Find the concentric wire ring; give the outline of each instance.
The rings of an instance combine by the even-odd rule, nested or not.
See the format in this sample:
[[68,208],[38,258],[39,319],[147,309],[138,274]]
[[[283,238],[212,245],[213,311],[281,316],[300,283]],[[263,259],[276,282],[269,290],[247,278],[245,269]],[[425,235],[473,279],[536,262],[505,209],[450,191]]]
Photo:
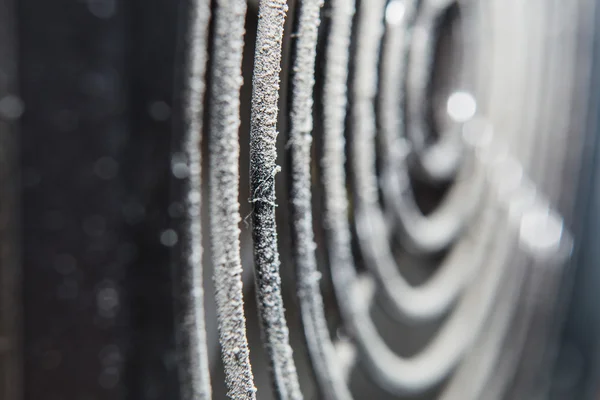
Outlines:
[[[535,186],[546,178],[540,166],[552,162],[547,156],[534,154],[537,136],[530,132],[521,141],[517,121],[497,126],[485,113],[490,107],[477,97],[486,90],[499,92],[499,88],[485,81],[486,73],[473,78],[472,87],[457,87],[448,102],[467,99],[473,107],[466,117],[460,115],[432,142],[427,112],[436,43],[435,34],[440,20],[454,0],[361,0],[305,0],[294,3],[289,122],[289,208],[291,212],[292,254],[304,337],[320,397],[333,400],[353,398],[348,377],[351,362],[365,367],[372,380],[396,397],[418,394],[440,388],[439,399],[504,398],[510,382],[517,382],[514,392],[530,393],[528,372],[541,361],[551,335],[538,335],[531,322],[538,321],[551,332],[548,294],[557,291],[557,282],[570,252],[571,240],[561,218],[554,209],[555,197],[544,197],[551,185]],[[211,145],[211,231],[220,338],[230,398],[256,398],[245,333],[239,240],[238,169],[230,167],[240,158],[236,138],[239,121],[244,4],[222,0],[213,11],[215,43],[209,129]],[[250,147],[252,222],[258,312],[276,399],[303,399],[284,309],[276,219],[277,202],[276,189],[280,65],[283,52],[287,2],[260,0],[253,83]],[[424,347],[408,357],[392,351],[370,313],[379,288],[385,309],[399,321],[413,325],[440,320],[440,326]],[[423,213],[412,182],[415,175],[429,185],[450,180],[450,187],[432,213]],[[415,286],[405,276],[397,253],[408,254],[414,260],[432,260],[444,253],[430,278]],[[330,335],[321,279],[323,272],[329,272],[346,339]],[[317,251],[313,190],[321,179],[328,271],[319,266]],[[323,135],[314,129],[313,104],[320,71],[317,63],[320,39],[324,38],[322,96],[316,115],[323,114]],[[207,374],[191,383],[200,399],[210,397]],[[322,153],[317,167],[311,148],[316,138]],[[203,352],[199,350],[186,353],[199,366],[203,361]],[[521,361],[519,351],[527,348],[535,361]],[[541,92],[542,76],[530,82],[533,92]],[[188,242],[199,239],[192,220]],[[194,327],[202,325],[201,313],[195,313]],[[526,25],[523,18],[515,35],[522,35]],[[507,342],[514,344],[516,351],[502,351]],[[318,29],[322,19],[327,22],[323,37]],[[468,15],[470,5],[461,3],[461,11]],[[530,42],[519,44],[520,52],[529,49]],[[501,69],[501,60],[492,60],[494,69]],[[198,89],[198,82],[190,78],[190,87]],[[199,294],[186,287],[190,299]],[[465,28],[462,34],[467,42],[470,30]],[[193,215],[197,203],[187,205]],[[195,158],[189,167],[200,169]],[[198,19],[204,30],[209,22]],[[199,269],[197,255],[192,271]],[[529,347],[534,336],[541,340]],[[467,45],[472,52],[478,43]]]

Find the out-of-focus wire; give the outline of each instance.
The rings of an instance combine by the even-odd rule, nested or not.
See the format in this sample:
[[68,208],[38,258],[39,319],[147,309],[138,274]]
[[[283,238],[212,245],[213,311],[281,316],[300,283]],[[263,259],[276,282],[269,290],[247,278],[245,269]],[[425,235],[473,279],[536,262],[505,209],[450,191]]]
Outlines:
[[[483,322],[491,296],[487,297],[488,303],[479,302],[478,286],[474,285],[469,301],[461,302],[463,310],[454,314],[453,322],[445,326],[442,331],[428,348],[413,358],[405,359],[394,354],[385,344],[379,335],[368,314],[368,309],[361,302],[355,290],[356,274],[353,266],[349,243],[350,233],[336,232],[330,229],[330,234],[335,238],[343,237],[346,243],[336,243],[330,254],[331,269],[340,307],[352,334],[356,339],[372,377],[388,390],[398,394],[419,392],[427,389],[445,377],[460,360],[461,356],[477,332],[477,328],[463,330],[470,325],[461,319],[471,319],[473,312],[479,317],[473,319]],[[358,141],[355,134],[352,153],[361,156],[369,157],[368,150],[373,148],[374,137],[368,133],[373,128],[367,123],[368,116],[359,117],[356,113],[369,113],[370,101],[374,96],[372,79],[376,76],[377,47],[379,18],[382,18],[383,2],[379,8],[370,3],[361,3],[358,32],[357,58],[364,60],[372,60],[356,66],[353,103],[353,127],[361,135],[365,135],[363,141]],[[337,168],[343,168],[343,148],[326,147],[325,158],[323,163],[326,182],[326,196],[334,191],[327,188],[331,165],[329,157],[342,162]],[[368,176],[364,176],[365,180],[358,184],[356,190],[368,192],[357,194],[372,200]],[[492,289],[496,281],[493,274],[482,287]],[[371,64],[374,70],[361,70]],[[344,192],[340,184],[335,189]],[[359,79],[365,79],[362,85]],[[370,52],[375,51],[375,58]],[[355,174],[362,172],[357,169]],[[326,127],[326,142],[328,133]],[[353,159],[353,164],[359,160]]]
[[187,20],[185,39],[186,59],[185,63],[184,132],[182,147],[186,155],[189,172],[186,182],[185,202],[186,212],[186,223],[182,237],[183,246],[182,269],[178,282],[178,288],[181,306],[178,317],[178,346],[181,357],[179,367],[182,390],[182,400],[207,400],[211,398],[211,390],[207,349],[204,302],[202,248],[201,241],[201,155],[200,148],[203,125],[206,65],[208,57],[208,31],[210,15],[210,3],[206,0],[191,0],[186,10]]
[[426,178],[433,182],[451,179],[460,164],[461,156],[460,140],[456,140],[456,132],[443,132],[438,140],[432,137],[429,125],[428,112],[431,77],[435,61],[436,43],[436,36],[443,17],[450,7],[458,3],[454,0],[423,0],[421,4],[411,29],[410,54],[406,77],[407,107],[407,125],[406,134],[411,142],[411,148],[417,165]]
[[322,398],[332,400],[343,400],[352,398],[334,347],[330,338],[326,320],[323,300],[319,286],[320,276],[314,251],[316,247],[314,239],[313,226],[311,178],[311,153],[313,122],[313,93],[315,78],[315,64],[320,12],[324,0],[305,0],[300,3],[295,27],[294,60],[291,86],[290,137],[289,141],[291,164],[291,187],[290,202],[292,214],[293,248],[298,280],[298,295],[306,339],[311,360]]

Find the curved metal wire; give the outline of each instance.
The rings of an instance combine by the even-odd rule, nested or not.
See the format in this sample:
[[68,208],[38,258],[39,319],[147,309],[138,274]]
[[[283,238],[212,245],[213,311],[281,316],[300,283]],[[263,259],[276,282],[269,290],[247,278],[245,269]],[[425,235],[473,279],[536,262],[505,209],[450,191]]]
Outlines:
[[298,294],[305,334],[311,361],[319,387],[321,398],[333,400],[351,399],[352,396],[346,384],[346,378],[342,370],[343,366],[338,357],[329,335],[323,301],[319,286],[320,276],[314,251],[317,246],[314,241],[311,184],[311,153],[313,122],[312,114],[316,51],[321,8],[324,0],[305,0],[299,3],[299,9],[296,21],[294,49],[295,53],[293,69],[290,121],[291,191],[292,228],[294,239],[293,248],[298,280]]
[[463,154],[462,168],[455,182],[444,197],[440,205],[430,215],[424,215],[417,204],[411,185],[405,158],[396,155],[402,154],[402,150],[395,150],[390,146],[386,146],[386,150],[395,153],[393,161],[386,163],[382,168],[381,186],[386,208],[390,210],[397,222],[396,227],[400,234],[399,239],[401,245],[412,252],[421,253],[433,253],[438,252],[448,247],[457,240],[476,214],[484,191],[483,178],[473,168],[469,158],[469,154]]
[[443,133],[438,140],[432,143],[428,125],[428,104],[427,97],[429,93],[430,78],[435,56],[436,33],[438,30],[440,21],[451,6],[458,4],[455,0],[426,0],[421,3],[413,25],[411,29],[410,54],[410,62],[408,63],[406,84],[407,98],[407,124],[406,135],[410,140],[416,164],[427,179],[435,182],[451,179],[460,165],[461,157],[460,143],[455,139],[456,134],[451,131]]
[[[410,146],[404,135],[404,119],[402,111],[404,104],[404,76],[410,32],[410,21],[416,5],[411,2],[395,0],[386,5],[386,32],[381,51],[381,69],[379,93],[381,137],[382,175],[381,190],[384,196],[385,204],[397,221],[402,246],[420,253],[436,252],[445,248],[458,237],[475,213],[483,192],[482,180],[475,175],[469,176],[474,172],[468,162],[460,161],[463,166],[462,175],[457,179],[462,184],[455,185],[436,210],[430,216],[424,216],[416,203],[410,185],[407,169],[405,165]],[[435,151],[425,153],[429,156],[435,155]],[[460,150],[461,157],[466,155]],[[472,178],[469,182],[466,178]],[[459,135],[453,134],[455,138]]]
[[212,79],[210,117],[210,218],[211,241],[219,335],[229,399],[256,399],[256,390],[250,362],[245,320],[242,281],[242,266],[240,252],[240,205],[238,200],[239,186],[239,162],[240,90],[242,83],[242,59],[244,43],[246,0],[217,0],[214,12],[214,50],[212,54]]
[[[362,215],[357,215],[357,232],[359,236],[365,262],[370,266],[383,289],[384,294],[392,306],[393,311],[401,317],[408,318],[412,321],[428,320],[439,316],[449,309],[473,275],[479,268],[484,260],[490,231],[493,227],[477,218],[473,221],[470,230],[466,232],[465,237],[452,247],[449,253],[440,264],[431,278],[423,284],[415,287],[409,284],[398,270],[396,262],[387,247],[387,240],[380,240],[386,235],[381,230],[384,223],[380,212],[375,211]],[[472,178],[481,181],[480,186],[485,189],[485,175],[475,159],[471,159]],[[478,132],[479,140],[486,137],[483,130]],[[468,146],[475,146],[471,153],[478,147],[477,140]],[[472,128],[481,125],[474,122]],[[393,183],[384,180],[384,185]]]
[[[325,112],[325,152],[323,162],[323,169],[326,197],[326,214],[329,227],[331,271],[338,300],[343,315],[361,350],[372,377],[390,391],[401,394],[419,392],[437,383],[451,371],[476,336],[477,325],[481,326],[492,303],[492,296],[484,296],[489,302],[480,302],[480,290],[494,290],[498,281],[498,273],[502,268],[489,268],[487,278],[478,285],[473,285],[466,300],[462,301],[450,321],[424,351],[409,359],[402,358],[391,352],[379,335],[368,314],[366,307],[358,300],[354,288],[356,277],[350,249],[350,236],[342,201],[332,201],[341,198],[345,190],[343,183],[343,147],[338,146],[344,134],[342,128],[343,114],[339,107],[346,102],[337,97],[330,98],[331,93],[326,90],[324,102]],[[378,35],[377,20],[382,14],[383,2],[376,7],[371,3],[362,3],[359,16],[358,55],[362,60],[375,58],[360,49],[372,51]],[[354,104],[353,109],[368,113],[369,94],[374,97],[373,90],[355,81],[354,91],[367,104]],[[354,141],[355,150],[368,148],[369,135],[365,142]],[[326,68],[326,87],[332,83],[330,79],[340,78]],[[357,77],[369,76],[369,71],[363,71],[357,66]],[[354,121],[358,129],[367,127],[360,118]],[[370,187],[358,185],[359,190]]]
[[[455,126],[431,145],[426,127],[426,98],[431,72],[436,24],[454,0],[425,1],[417,12],[415,0],[361,0],[356,20],[354,60],[349,60],[355,7],[353,0],[331,0],[330,14],[331,22],[326,48],[323,96],[324,135],[321,168],[324,187],[325,224],[331,275],[344,326],[353,343],[333,342],[329,335],[319,283],[313,228],[311,181],[312,103],[318,30],[322,0],[306,0],[299,3],[295,28],[290,125],[291,200],[294,261],[297,267],[298,292],[305,337],[321,398],[352,399],[346,380],[355,345],[372,379],[394,395],[411,395],[425,391],[449,378],[439,397],[445,400],[507,397],[507,382],[520,382],[531,364],[516,357],[527,348],[539,360],[548,340],[545,336],[531,346],[527,345],[536,332],[532,325],[543,308],[534,300],[550,294],[543,285],[556,284],[565,254],[546,253],[555,267],[553,276],[537,274],[540,238],[545,237],[540,216],[528,247],[524,223],[535,209],[550,204],[532,189],[533,184],[523,178],[522,163],[543,179],[541,165],[551,160],[532,151],[536,135],[530,131],[522,141],[514,129],[493,135],[477,121]],[[240,273],[237,189],[239,181],[237,135],[239,110],[240,80],[227,80],[240,71],[245,5],[235,0],[220,0],[216,6],[214,72],[211,115],[211,221],[220,334],[230,397],[256,398],[245,335]],[[302,399],[283,310],[275,220],[276,129],[283,28],[287,7],[284,0],[262,0],[260,4],[252,105],[251,148],[251,177],[253,212],[253,231],[259,313],[277,399]],[[427,345],[413,356],[403,357],[393,352],[384,341],[369,313],[376,282],[395,315],[417,323],[436,318],[455,307]],[[411,188],[407,154],[413,151],[419,168],[431,183],[456,176],[452,188],[433,213],[426,215],[420,211]],[[410,286],[401,273],[390,246],[396,245],[423,255],[449,250],[432,277],[420,286]],[[351,222],[356,230],[361,257],[370,272],[359,276],[353,260]],[[347,191],[345,167],[346,109],[349,103],[350,171],[352,191]],[[403,130],[405,97],[409,114],[407,130]],[[400,231],[400,243],[391,243],[390,231]],[[529,393],[531,388],[515,384],[514,393]],[[508,340],[516,346],[511,352],[501,350]],[[190,163],[190,171],[199,171],[199,164]],[[470,350],[474,346],[486,346],[486,351]],[[353,195],[352,214],[347,197]],[[541,77],[532,87],[540,89]],[[507,155],[516,151],[518,161]],[[538,319],[548,326],[550,319]]]
[[[540,201],[524,213],[520,220],[520,245],[527,250],[527,262],[520,267],[524,272],[521,277],[523,285],[512,320],[504,337],[503,348],[510,344],[510,350],[501,352],[498,358],[497,363],[486,387],[486,396],[495,399],[510,398],[514,395],[533,395],[532,389],[538,382],[533,378],[524,389],[515,378],[518,372],[523,372],[522,362],[528,363],[532,361],[528,357],[543,349],[547,349],[547,335],[551,330],[549,326],[544,327],[544,308],[552,306],[552,302],[542,304],[544,299],[543,292],[549,289],[548,283],[553,280],[553,276],[564,268],[564,264],[570,254],[571,238],[563,233],[563,221],[548,210],[547,201]],[[549,234],[556,236],[556,243],[550,247],[541,242],[548,240]],[[532,227],[530,221],[532,216],[537,220],[541,214],[545,221],[539,222],[537,227]],[[537,353],[536,360],[542,361],[543,357]],[[525,372],[530,373],[535,372],[526,367]],[[538,274],[540,269],[546,272],[542,275]],[[532,237],[533,232],[537,237]]]
[[[382,147],[390,146],[394,151],[401,151],[403,155],[409,151],[409,145],[404,135],[403,129],[405,122],[404,108],[405,100],[404,86],[409,46],[411,35],[411,22],[417,9],[417,0],[390,0],[387,4],[385,10],[385,32],[381,46],[381,69],[379,83],[379,96],[378,96],[380,115]],[[381,154],[384,163],[392,162],[389,158],[394,153],[390,150]],[[382,185],[383,190],[386,185]]]
[[187,159],[189,172],[186,182],[185,204],[186,210],[186,225],[182,236],[183,250],[182,275],[178,282],[181,307],[178,323],[178,347],[181,357],[179,372],[182,388],[181,396],[183,400],[207,400],[211,398],[211,392],[204,309],[203,273],[200,212],[201,208],[201,156],[200,147],[204,108],[205,80],[206,67],[208,56],[208,30],[210,15],[210,5],[208,0],[192,0],[189,4],[186,32],[186,51],[184,109],[184,130],[183,147]]
[[[366,361],[373,372],[372,377],[389,390],[398,393],[411,393],[421,391],[440,381],[444,377],[456,366],[467,349],[478,336],[489,313],[495,305],[495,294],[502,279],[506,258],[515,252],[514,246],[502,245],[504,239],[497,237],[495,241],[496,246],[489,250],[489,265],[472,284],[446,324],[441,329],[427,347],[417,355],[407,360],[393,354],[385,346],[367,317],[361,318],[359,326],[355,326],[360,343],[362,338],[370,346],[362,349],[365,353]],[[500,226],[499,232],[504,232]]]
[[[542,339],[531,330],[534,325],[527,321],[527,315],[533,315],[531,309],[527,306],[527,298],[533,291],[533,296],[540,297],[540,287],[531,286],[535,281],[534,277],[539,267],[524,267],[522,262],[513,273],[521,273],[517,278],[520,288],[498,299],[499,308],[492,317],[488,331],[485,335],[482,335],[476,349],[465,361],[455,376],[454,380],[447,387],[446,393],[440,398],[445,400],[452,399],[478,399],[484,397],[489,398],[523,398],[531,396],[530,388],[522,390],[518,395],[514,390],[519,390],[517,386],[511,385],[513,392],[504,397],[506,386],[510,381],[509,377],[513,375],[519,359],[524,359],[523,354],[519,349],[525,335],[530,336],[537,346],[541,345]],[[514,144],[518,146],[521,154],[527,153],[535,143],[535,138],[528,135],[514,136]],[[505,37],[507,46],[515,46],[515,39],[522,36],[525,27],[520,24],[520,19],[512,18],[511,33],[515,35],[514,39],[509,36]],[[560,269],[560,264],[565,262],[560,256],[550,261]],[[534,29],[529,22],[526,29],[531,34]],[[520,54],[532,54],[529,49]],[[536,368],[526,368],[531,373]],[[503,3],[501,7],[505,10],[507,5]],[[540,314],[539,310],[535,312],[539,319]],[[521,61],[526,57],[515,57]],[[524,304],[517,310],[517,304]],[[536,150],[533,154],[542,155]],[[530,271],[524,273],[523,268]],[[519,45],[527,42],[522,40]],[[539,320],[535,325],[541,325]]]
[[[509,274],[510,278],[506,279],[497,298],[498,305],[487,323],[487,329],[480,337],[471,354],[463,362],[446,388],[439,398],[440,400],[479,399],[486,393],[485,387],[490,375],[494,373],[493,369],[499,355],[503,350],[502,345],[503,339],[510,328],[510,323],[520,292],[522,285],[518,275]],[[518,266],[522,265],[523,254],[515,254],[507,262]],[[481,350],[479,346],[485,346],[485,352]]]
[[[468,289],[448,322],[422,352],[409,359],[397,356],[387,348],[369,317],[367,306],[361,302],[356,288],[358,277],[352,263],[349,227],[346,220],[347,203],[344,199],[343,107],[345,103],[343,91],[329,93],[326,89],[324,102],[325,114],[325,151],[322,163],[323,167],[331,267],[335,290],[344,319],[359,347],[372,377],[387,389],[397,394],[413,393],[425,390],[447,376],[458,364],[468,348],[478,337],[495,306],[495,294],[500,290],[506,262],[516,254],[521,254],[514,238],[514,228],[502,230],[490,235],[495,243],[488,266]],[[386,252],[384,219],[372,217],[379,215],[376,192],[377,187],[374,169],[374,141],[375,129],[373,103],[374,97],[373,82],[376,72],[378,45],[381,33],[379,21],[384,4],[369,2],[368,6],[362,2],[358,19],[356,60],[353,83],[352,126],[354,133],[351,153],[355,186],[355,216],[358,235],[379,242],[372,254]],[[341,86],[340,77],[326,68],[326,86],[333,80]],[[495,162],[492,157],[495,147],[480,152],[480,156],[489,163]],[[495,311],[502,323],[508,323],[509,311]],[[378,280],[384,284],[389,281],[396,283],[387,276]],[[500,209],[496,218],[503,219],[504,211]],[[519,293],[518,286],[513,286],[511,294]],[[518,285],[522,281],[512,276],[512,282]],[[482,224],[498,227],[487,220]],[[342,57],[335,61],[347,61]],[[515,221],[505,220],[509,225]]]
[[433,276],[424,283],[418,286],[413,286],[406,281],[398,270],[398,266],[388,248],[389,244],[385,241],[372,239],[385,237],[385,233],[382,229],[384,223],[379,214],[366,214],[362,216],[357,216],[357,224],[365,260],[370,266],[383,290],[384,295],[390,305],[390,309],[398,318],[407,319],[413,322],[430,320],[440,316],[447,311],[454,303],[475,273],[479,270],[485,259],[488,245],[491,240],[490,233],[492,229],[489,222],[478,217],[467,231],[462,239],[450,250],[436,270]]
[[[299,365],[302,372],[312,368],[320,399],[347,400],[353,397],[350,370],[356,362],[366,368],[372,384],[404,398],[417,394],[444,400],[547,398],[537,384],[547,377],[539,371],[552,362],[556,320],[560,319],[560,290],[567,275],[564,264],[573,243],[565,230],[573,220],[557,214],[574,210],[572,170],[588,164],[577,160],[585,141],[572,114],[580,113],[591,88],[582,88],[592,64],[579,69],[580,55],[590,50],[597,31],[587,36],[578,24],[597,2],[497,0],[476,2],[486,15],[477,22],[491,26],[484,41],[471,32],[477,55],[465,58],[478,67],[461,66],[478,100],[477,112],[491,122],[494,132],[472,120],[436,134],[428,124],[429,100],[438,69],[434,55],[437,25],[442,15],[456,0],[360,0],[354,28],[355,0],[331,0],[326,14],[331,21],[324,62],[324,95],[317,111],[323,111],[324,131],[321,168],[324,187],[326,250],[342,323],[328,328],[328,311],[320,284],[318,210],[312,211],[314,177],[311,157],[313,133],[313,93],[319,74],[317,51],[322,0],[297,0],[296,19],[290,42],[294,48],[289,115],[290,194],[293,254],[308,365]],[[183,104],[174,107],[175,113],[183,112],[183,132],[174,131],[176,158],[183,154],[186,164],[172,168],[178,200],[168,208],[173,220],[184,217],[183,231],[164,231],[160,243],[173,249],[177,302],[176,334],[181,392],[163,388],[174,397],[190,400],[209,400],[211,392],[203,291],[202,189],[209,191],[211,249],[216,299],[218,332],[229,398],[256,400],[253,373],[270,370],[277,399],[303,399],[290,343],[297,339],[286,323],[282,292],[276,218],[277,131],[283,34],[287,8],[285,0],[260,0],[251,114],[251,192],[257,305],[269,366],[252,371],[244,312],[239,220],[240,152],[240,97],[246,16],[251,27],[255,14],[247,15],[247,0],[185,0],[185,90]],[[436,329],[426,344],[407,357],[395,352],[371,312],[376,292],[395,316],[409,320],[408,335],[396,326],[388,329],[402,342],[421,329]],[[451,179],[453,186],[431,214],[422,213],[410,180],[421,176],[427,186]],[[435,262],[436,270],[424,284],[410,285],[399,258],[413,252],[420,261]],[[99,385],[114,390],[122,370],[119,346],[112,346]],[[159,218],[126,234],[124,238],[145,240],[161,223],[160,210],[166,197],[150,207]],[[173,327],[154,323],[159,342],[143,343],[138,349],[166,350]],[[12,96],[0,100],[0,118],[16,119],[23,111],[23,103]],[[132,305],[156,303],[122,301],[109,293],[99,293],[98,304],[130,310]],[[201,141],[208,132],[209,184],[201,181]],[[121,234],[110,229],[87,244],[112,246]],[[169,108],[156,102],[149,111],[156,122],[167,119]],[[41,358],[61,358],[51,344],[40,346]],[[111,102],[120,96],[85,91],[84,95]],[[114,10],[90,9],[95,18],[107,19]],[[144,364],[143,377],[155,376],[154,367]],[[146,194],[145,185],[122,194]],[[110,173],[101,179],[116,178],[116,162]],[[170,386],[168,364],[161,375]],[[61,275],[76,268],[71,265],[57,270]],[[13,344],[0,338],[0,351]],[[135,243],[126,243],[127,254],[136,249]],[[117,258],[129,257],[119,245]],[[119,329],[109,335],[121,343]],[[183,200],[186,215],[175,210]],[[87,284],[80,288],[92,293],[96,288]],[[137,140],[126,146],[137,152]],[[147,187],[162,188],[163,180]],[[224,397],[218,384],[215,397]],[[334,339],[328,330],[338,328]]]
[[493,369],[502,350],[503,340],[511,326],[510,322],[514,314],[517,301],[522,285],[523,270],[522,266],[524,255],[520,252],[507,258],[507,265],[514,270],[509,272],[496,299],[498,305],[488,321],[485,333],[481,335],[472,353],[467,356],[439,398],[441,400],[482,399],[484,387],[493,373]]
[[281,168],[276,164],[277,152],[276,146],[277,130],[279,76],[282,51],[283,29],[288,7],[285,0],[261,0],[259,4],[259,14],[253,80],[250,145],[250,155],[251,185],[253,209],[252,213],[255,267],[255,275],[260,322],[265,344],[269,359],[275,394],[278,399],[298,400],[303,398],[301,391],[289,341],[289,330],[285,319],[281,287],[280,265],[275,218],[276,197],[275,192],[275,175]]
[[[519,293],[523,285],[525,270],[522,260],[526,253],[518,251],[513,254],[509,254],[505,266],[507,270],[496,297],[496,306],[489,318],[487,330],[479,336],[475,350],[466,356],[465,360],[459,367],[442,394],[439,399],[481,399],[483,388],[494,372],[496,361],[502,350],[502,343],[511,326],[511,321],[518,303]],[[510,158],[506,158],[497,163],[491,177],[494,182],[492,186],[496,188],[496,196],[491,197],[492,203],[487,206],[499,209],[501,223],[497,225],[496,246],[506,246],[513,242],[513,247],[517,249],[517,226],[521,216],[529,209],[536,204],[537,194],[533,185],[523,178],[521,166]],[[507,170],[514,170],[507,174]],[[505,198],[503,202],[497,201]]]
[[[385,226],[384,219],[376,203],[363,201],[359,190],[357,203],[356,222],[359,241],[365,260],[374,272],[396,314],[402,317],[419,320],[437,317],[449,308],[482,260],[462,251],[471,244],[465,243],[460,247],[454,248],[432,280],[426,284],[416,288],[407,283],[398,270],[396,263],[388,247],[383,228]],[[391,100],[398,92],[385,88],[385,99],[393,101],[391,105],[386,103],[381,109],[387,109],[387,118],[384,118],[384,148],[385,159],[389,164],[384,166],[383,190],[388,194],[387,200],[403,219],[402,224],[411,228],[412,239],[420,232],[420,238],[429,237],[428,250],[440,250],[448,244],[449,239],[458,234],[458,229],[450,237],[448,233],[458,226],[463,227],[466,212],[460,213],[456,212],[457,204],[461,207],[468,206],[469,214],[476,211],[481,194],[466,194],[460,184],[454,189],[447,206],[440,207],[440,212],[430,219],[422,215],[411,196],[406,200],[402,193],[410,193],[409,182],[404,182],[404,190],[398,190],[399,178],[393,171],[401,169],[394,146],[397,142],[398,132],[392,129],[397,125],[391,116],[393,108],[400,109],[398,102]],[[355,157],[366,157],[374,142],[357,131],[355,142]],[[368,97],[363,104],[358,105],[360,114],[354,113],[355,122],[353,126],[360,126],[364,129],[374,129],[374,123],[368,124],[365,119],[370,118],[365,114],[369,101]],[[354,176],[364,181],[365,176],[375,180],[375,166],[354,162]],[[475,168],[472,163],[464,170],[471,175],[472,182],[464,180],[467,184],[473,184],[482,194],[484,178],[479,169]],[[371,59],[373,54],[360,54],[356,56],[364,66],[366,59]],[[356,93],[365,94],[365,88],[355,84]],[[397,194],[392,200],[389,196],[390,192]],[[361,72],[357,65],[357,78]],[[387,126],[387,122],[393,123],[394,127]],[[394,68],[388,65],[387,72]],[[364,48],[371,49],[372,43]],[[473,204],[465,199],[474,200]],[[368,24],[376,24],[374,20]],[[391,81],[389,87],[394,86]]]
[[324,74],[323,99],[323,121],[324,125],[323,144],[323,154],[321,162],[325,209],[324,224],[328,241],[328,256],[335,291],[345,320],[352,318],[352,309],[342,306],[349,296],[348,292],[356,280],[357,276],[352,257],[350,227],[348,219],[348,198],[346,189],[345,156],[345,130],[346,108],[348,103],[347,86],[352,28],[355,11],[355,0],[331,0],[329,35],[327,41]]

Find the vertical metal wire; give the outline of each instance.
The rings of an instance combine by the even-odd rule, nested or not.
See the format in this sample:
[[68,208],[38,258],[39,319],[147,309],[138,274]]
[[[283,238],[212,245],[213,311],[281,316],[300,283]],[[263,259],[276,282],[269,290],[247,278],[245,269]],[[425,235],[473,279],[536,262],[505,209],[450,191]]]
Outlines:
[[201,153],[200,148],[204,106],[206,63],[207,65],[208,30],[210,15],[210,2],[206,0],[191,0],[187,9],[188,14],[188,24],[185,39],[186,50],[184,110],[184,132],[183,145],[187,159],[189,172],[186,184],[185,202],[186,208],[186,224],[183,235],[184,259],[182,270],[180,293],[182,307],[178,330],[178,343],[182,359],[180,363],[180,378],[182,382],[182,400],[207,400],[211,398],[211,392],[204,309],[204,300],[200,213],[201,209]]
[[293,67],[292,90],[292,102],[290,120],[291,180],[291,205],[293,216],[294,250],[294,258],[297,269],[298,283],[298,294],[307,344],[322,398],[331,400],[352,398],[340,368],[341,364],[336,358],[335,350],[329,336],[322,297],[319,285],[320,277],[314,251],[316,247],[313,234],[311,191],[311,152],[313,121],[312,114],[316,51],[321,8],[324,0],[303,0],[300,5],[295,34],[295,55]]
[[355,12],[355,0],[332,0],[329,12],[331,20],[326,51],[323,96],[324,130],[322,166],[325,207],[325,226],[327,231],[329,260],[334,287],[338,300],[342,303],[349,299],[351,284],[357,279],[352,257],[350,228],[348,220],[348,198],[346,189],[345,156],[345,123],[347,102],[348,67],[350,59],[350,47],[352,28],[352,22]]
[[375,140],[376,128],[375,106],[378,82],[378,63],[380,56],[380,51],[384,30],[384,18],[386,1],[382,0],[360,1],[360,8],[357,20],[356,35],[356,51],[353,62],[354,74],[351,84],[351,124],[352,138],[350,152],[352,161],[351,165],[357,213],[361,214],[378,205],[378,184],[375,170],[376,162]]
[[250,362],[245,320],[242,283],[242,268],[240,252],[240,206],[238,198],[239,188],[239,165],[240,89],[243,82],[241,69],[244,44],[244,28],[247,5],[246,0],[217,0],[214,12],[214,50],[212,54],[212,61],[210,117],[210,218],[212,257],[213,261],[218,323],[222,358],[224,365],[228,396],[233,399],[256,399],[256,390]]
[[260,322],[265,345],[269,358],[275,393],[277,399],[303,399],[289,341],[289,332],[285,317],[281,288],[280,264],[275,217],[276,198],[275,189],[275,176],[281,169],[276,163],[277,151],[276,147],[280,65],[282,54],[283,29],[288,8],[285,0],[261,0],[259,4],[259,15],[253,80],[250,143],[251,200],[253,204],[253,231],[255,268],[255,274]]

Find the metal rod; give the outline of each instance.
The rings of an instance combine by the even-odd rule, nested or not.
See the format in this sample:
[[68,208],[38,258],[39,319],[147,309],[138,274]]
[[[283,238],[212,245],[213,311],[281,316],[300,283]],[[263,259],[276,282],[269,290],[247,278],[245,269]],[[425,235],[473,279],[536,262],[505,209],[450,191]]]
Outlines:
[[229,399],[256,399],[256,390],[250,362],[245,320],[242,281],[242,266],[240,252],[240,206],[238,198],[239,190],[239,163],[240,91],[242,83],[242,61],[244,42],[246,7],[246,0],[217,0],[214,12],[214,50],[211,56],[212,60],[210,119],[210,219],[212,254],[220,344]]
[[180,363],[180,377],[182,384],[182,391],[181,395],[183,400],[207,400],[211,398],[211,394],[204,308],[203,269],[201,237],[201,153],[200,148],[203,125],[206,63],[207,65],[208,34],[210,7],[208,0],[191,0],[186,10],[188,16],[185,40],[186,62],[185,66],[184,121],[184,129],[183,146],[187,160],[189,173],[185,183],[186,187],[185,196],[186,218],[182,241],[183,255],[182,275],[179,282],[180,298],[182,308],[179,315],[178,344],[182,359]]
[[301,391],[289,341],[289,332],[286,322],[281,291],[280,261],[277,245],[277,235],[275,219],[276,198],[275,189],[275,176],[281,169],[276,163],[277,151],[276,147],[280,65],[282,54],[283,29],[288,7],[285,0],[261,0],[259,4],[259,15],[253,79],[250,150],[251,190],[253,231],[256,284],[260,322],[265,345],[269,358],[275,394],[278,399],[287,399],[298,400],[303,398]]
[[433,182],[448,180],[453,176],[460,165],[460,149],[453,137],[453,132],[445,132],[438,141],[431,143],[431,134],[427,120],[428,114],[427,110],[429,103],[427,99],[433,66],[435,62],[436,42],[436,32],[439,28],[440,21],[446,11],[454,4],[459,4],[454,0],[424,0],[420,6],[411,30],[410,53],[410,60],[408,64],[406,80],[407,114],[407,123],[406,135],[410,139],[417,167],[424,177]]
[[332,400],[352,399],[351,394],[346,384],[341,365],[329,335],[323,301],[319,286],[320,276],[314,251],[316,247],[313,230],[312,198],[311,189],[311,153],[313,122],[312,117],[316,51],[321,8],[324,0],[305,0],[300,2],[294,45],[295,55],[293,67],[289,146],[291,159],[291,194],[292,228],[294,239],[293,248],[298,280],[298,293],[305,335],[312,364],[322,398]]

